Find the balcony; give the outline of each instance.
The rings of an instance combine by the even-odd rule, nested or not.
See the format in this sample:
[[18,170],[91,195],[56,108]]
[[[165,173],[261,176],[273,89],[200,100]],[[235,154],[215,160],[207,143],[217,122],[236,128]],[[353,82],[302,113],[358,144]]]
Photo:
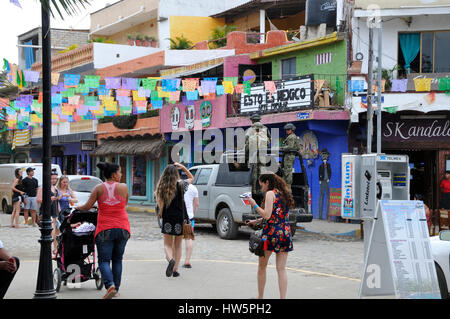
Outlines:
[[[60,73],[68,71],[81,74],[94,74],[93,70],[104,68],[131,60],[137,58],[149,55],[161,50],[155,48],[113,44],[103,43],[92,43],[90,44],[53,57],[52,60],[52,71]],[[40,62],[33,64],[32,69],[34,71],[42,71],[42,63]]]
[[[83,47],[75,49],[70,51],[53,57],[52,60],[52,72],[61,72],[79,67],[94,62],[94,44],[90,44]],[[32,65],[32,71],[42,71],[42,62],[38,62]]]
[[[119,43],[125,43],[127,34],[144,33],[144,35],[152,36],[156,37],[158,34],[157,28],[158,20],[158,1],[154,0],[142,0],[138,1],[134,0],[123,0],[111,5],[91,14],[91,20],[90,37],[97,36],[106,36],[111,38]],[[144,29],[148,29],[147,32],[140,32]],[[148,23],[153,30],[150,30],[147,24]]]

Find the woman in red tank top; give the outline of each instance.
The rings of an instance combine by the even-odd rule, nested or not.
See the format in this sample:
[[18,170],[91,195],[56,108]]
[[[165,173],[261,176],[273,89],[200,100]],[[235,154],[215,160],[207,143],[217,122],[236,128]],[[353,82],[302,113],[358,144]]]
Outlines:
[[122,175],[120,165],[109,163],[99,163],[98,166],[107,180],[106,182],[95,187],[87,203],[82,206],[76,207],[77,210],[84,211],[88,211],[98,201],[98,214],[97,225],[95,235],[95,240],[98,252],[98,256],[99,266],[107,293],[102,299],[110,299],[115,296],[117,296],[121,281],[122,271],[122,260],[126,244],[130,236],[130,225],[127,213],[125,209],[129,197],[127,184],[120,183]]

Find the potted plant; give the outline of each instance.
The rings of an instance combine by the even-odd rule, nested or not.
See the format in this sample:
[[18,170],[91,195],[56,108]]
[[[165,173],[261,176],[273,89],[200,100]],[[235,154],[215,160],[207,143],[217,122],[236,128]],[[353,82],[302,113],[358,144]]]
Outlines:
[[155,37],[150,37],[150,46],[154,48],[158,47],[157,46],[157,41]]
[[135,44],[136,42],[136,46],[142,46],[142,42],[143,38],[139,33],[136,37]]
[[132,35],[128,35],[128,43],[130,46],[134,46],[135,44],[135,39]]
[[150,37],[146,35],[145,37],[144,35],[143,46],[145,47],[149,47],[150,45]]

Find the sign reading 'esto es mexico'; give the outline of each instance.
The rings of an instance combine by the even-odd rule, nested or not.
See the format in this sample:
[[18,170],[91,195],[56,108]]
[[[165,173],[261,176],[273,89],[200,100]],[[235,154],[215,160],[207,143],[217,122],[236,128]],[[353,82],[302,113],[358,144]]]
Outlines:
[[314,93],[314,86],[313,75],[308,76],[303,76],[292,80],[284,81],[275,81],[275,90],[273,93],[266,91],[264,83],[256,84],[251,87],[251,95],[243,94],[241,96],[241,114],[260,113],[264,113],[287,112],[296,110],[309,109],[313,107]]

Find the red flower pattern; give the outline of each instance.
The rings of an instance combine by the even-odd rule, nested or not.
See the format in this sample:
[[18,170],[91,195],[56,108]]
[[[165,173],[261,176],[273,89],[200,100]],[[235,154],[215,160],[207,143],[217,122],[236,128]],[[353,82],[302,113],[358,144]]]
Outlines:
[[277,252],[288,252],[293,250],[292,238],[290,225],[288,222],[288,210],[285,212],[283,211],[280,196],[277,190],[274,190],[275,196],[275,200],[274,205],[270,219],[267,222],[264,228],[263,233],[263,238],[265,238],[267,243],[267,250]]

